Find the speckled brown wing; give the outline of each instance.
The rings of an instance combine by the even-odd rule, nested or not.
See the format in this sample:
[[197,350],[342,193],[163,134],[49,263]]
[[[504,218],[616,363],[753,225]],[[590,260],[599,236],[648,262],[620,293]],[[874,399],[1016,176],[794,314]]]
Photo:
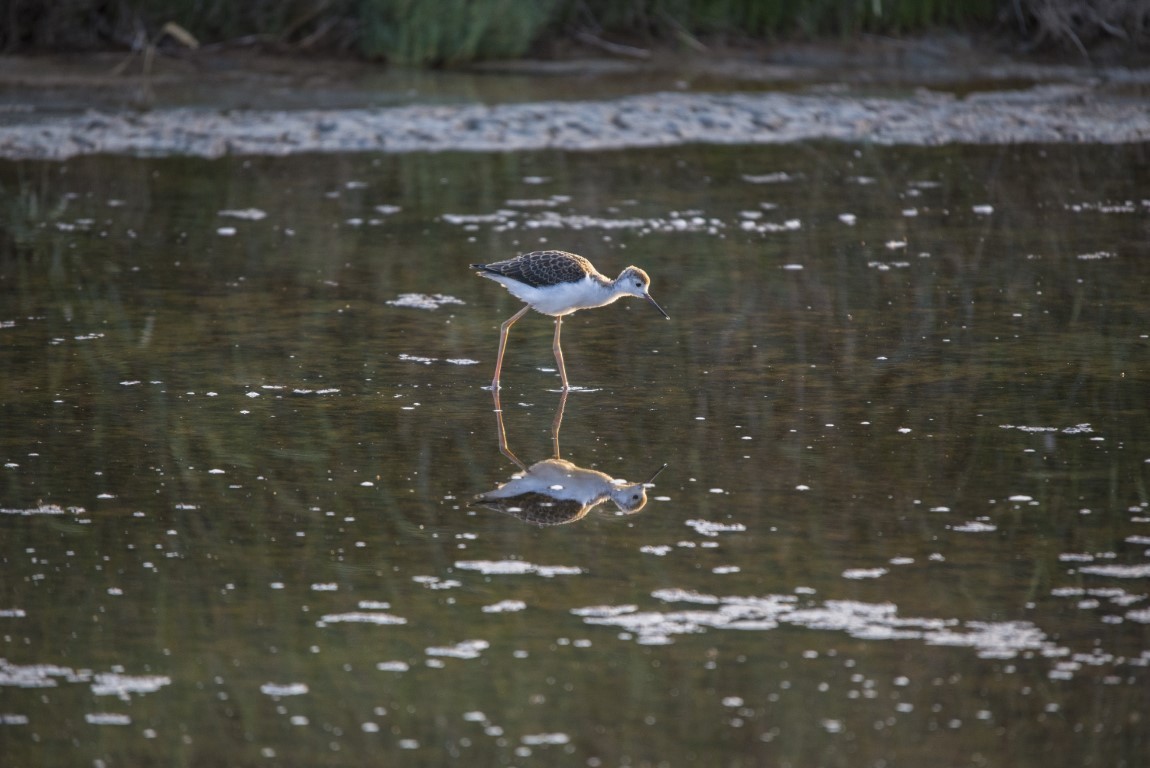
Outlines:
[[537,492],[527,492],[511,497],[491,498],[481,495],[470,504],[513,516],[524,522],[542,527],[566,524],[576,521],[584,517],[593,505],[585,505],[577,501],[559,499]]
[[511,259],[484,265],[471,265],[476,269],[502,275],[513,279],[533,287],[552,285],[568,282],[578,282],[588,274],[593,273],[594,269],[588,260],[578,255],[562,251],[536,251]]

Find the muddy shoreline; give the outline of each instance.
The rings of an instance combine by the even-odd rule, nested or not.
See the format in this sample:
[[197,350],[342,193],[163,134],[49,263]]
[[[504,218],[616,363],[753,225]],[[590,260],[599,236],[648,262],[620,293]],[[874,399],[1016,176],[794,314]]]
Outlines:
[[602,102],[560,102],[483,106],[419,106],[369,110],[234,111],[230,112],[178,109],[132,114],[94,113],[72,117],[46,118],[0,127],[0,158],[61,160],[92,153],[149,156],[281,155],[308,152],[368,152],[572,150],[602,150],[695,143],[752,144],[822,140],[897,145],[1052,143],[1129,143],[1150,141],[1150,111],[1143,104],[1098,100],[1084,89],[1051,87],[1037,91],[999,93],[963,99],[927,94],[901,100],[776,94],[750,95],[656,94]]
[[0,158],[60,160],[90,154],[218,156],[345,152],[600,150],[696,143],[755,144],[824,140],[891,145],[1058,143],[1133,143],[1150,141],[1150,70],[1039,64],[937,42],[910,47],[778,53],[771,59],[747,54],[638,63],[599,59],[494,64],[459,74],[385,70],[360,62],[312,62],[254,57],[165,60],[145,74],[131,71],[140,64],[124,57],[0,60]]

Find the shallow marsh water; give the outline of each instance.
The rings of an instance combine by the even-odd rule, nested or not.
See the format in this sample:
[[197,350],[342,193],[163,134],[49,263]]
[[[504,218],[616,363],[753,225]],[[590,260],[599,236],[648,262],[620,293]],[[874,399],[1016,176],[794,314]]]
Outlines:
[[[626,152],[136,160],[106,157],[0,165],[5,224],[0,249],[0,527],[0,732],[6,764],[473,765],[1145,765],[1150,687],[1150,468],[1147,154],[1144,146],[884,149],[808,144],[759,148],[686,147]],[[499,325],[519,303],[465,265],[543,247],[576,250],[612,274],[631,262],[647,269],[670,322],[637,300],[573,316],[563,326],[571,383],[558,440],[561,458],[612,477],[642,482],[664,464],[641,511],[623,516],[609,500],[564,525],[541,526],[470,503],[520,470],[503,452],[489,384]],[[513,328],[500,397],[507,448],[527,465],[553,457],[552,423],[560,406],[548,318],[531,314]]]

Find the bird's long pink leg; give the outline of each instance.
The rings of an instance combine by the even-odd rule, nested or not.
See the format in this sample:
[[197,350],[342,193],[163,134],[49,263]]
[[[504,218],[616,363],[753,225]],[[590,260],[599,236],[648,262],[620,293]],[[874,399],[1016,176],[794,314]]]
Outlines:
[[558,408],[552,424],[553,452],[555,459],[560,459],[559,434],[564,414],[566,404],[569,392],[565,389],[561,394]]
[[499,393],[499,389],[493,389],[494,410],[497,418],[497,434],[500,451],[517,465],[522,470],[526,472],[528,468],[510,449],[508,443],[503,418],[503,412],[500,401]]
[[553,350],[557,365],[561,376],[562,386],[562,391],[567,392],[570,388],[566,374],[564,360],[560,344],[560,337],[562,316],[556,316],[555,333],[553,345]]
[[500,387],[499,383],[502,364],[507,343],[508,334],[510,327],[526,313],[531,308],[525,305],[522,309],[502,324],[501,327],[500,339],[494,376],[491,386],[493,390],[498,390]]

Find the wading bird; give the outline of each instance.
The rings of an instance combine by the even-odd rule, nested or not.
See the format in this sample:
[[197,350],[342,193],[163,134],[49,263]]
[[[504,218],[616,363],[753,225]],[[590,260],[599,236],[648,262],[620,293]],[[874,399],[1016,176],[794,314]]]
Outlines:
[[646,272],[636,266],[628,266],[613,280],[599,273],[587,258],[564,251],[547,250],[532,252],[510,259],[487,264],[470,264],[478,274],[501,284],[527,305],[501,325],[500,338],[492,389],[499,390],[500,374],[510,327],[530,309],[555,317],[554,354],[561,378],[563,391],[570,390],[560,343],[561,324],[563,317],[579,310],[605,306],[625,296],[632,296],[645,299],[669,320],[668,315],[649,294],[650,279]]

